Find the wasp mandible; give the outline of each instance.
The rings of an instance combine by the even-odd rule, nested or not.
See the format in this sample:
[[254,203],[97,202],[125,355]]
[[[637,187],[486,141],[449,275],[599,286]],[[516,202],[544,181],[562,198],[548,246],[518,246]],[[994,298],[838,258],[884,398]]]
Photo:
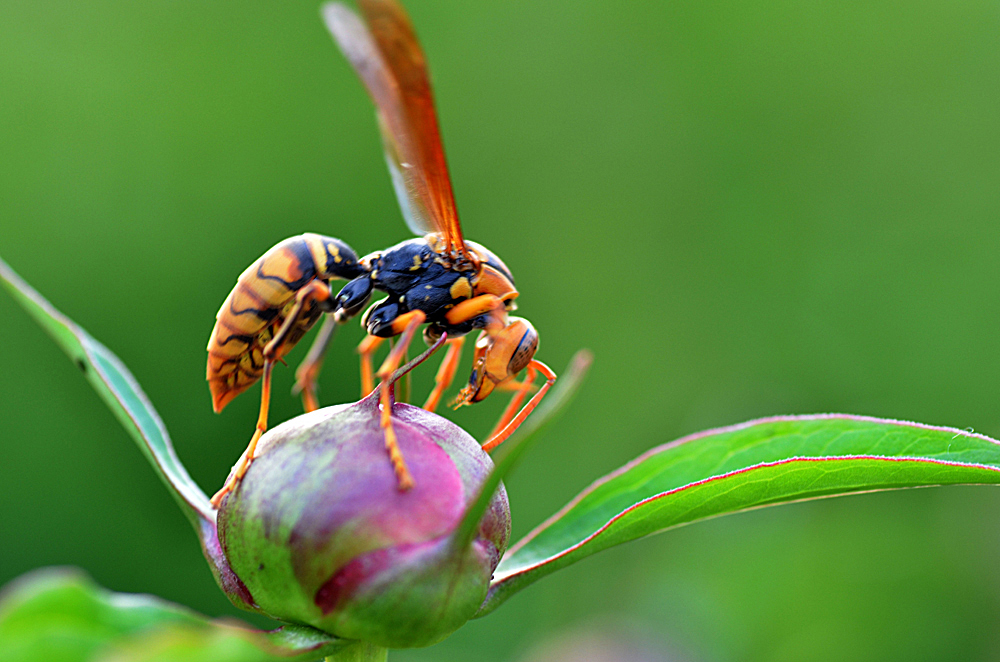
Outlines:
[[[425,59],[407,14],[395,0],[359,0],[360,16],[338,2],[324,7],[325,23],[373,99],[390,175],[405,221],[417,237],[360,258],[342,240],[308,233],[279,242],[244,272],[220,310],[208,346],[207,375],[216,412],[262,377],[262,399],[256,429],[248,446],[212,502],[217,508],[225,494],[235,488],[252,461],[258,439],[267,427],[271,369],[325,313],[327,317],[319,335],[296,375],[306,411],[316,410],[315,384],[324,352],[337,327],[357,315],[367,305],[375,289],[388,295],[368,308],[360,320],[368,334],[359,347],[364,395],[375,389],[374,378],[380,379],[381,425],[388,455],[402,491],[414,484],[398,446],[391,419],[391,395],[385,383],[399,367],[416,332],[424,325],[423,338],[433,348],[449,345],[424,408],[433,411],[453,379],[466,334],[478,329],[472,374],[456,400],[456,406],[482,401],[499,387],[515,394],[483,447],[488,452],[507,438],[536,406],[557,377],[546,365],[534,359],[539,336],[529,321],[511,315],[518,295],[510,269],[487,248],[463,238],[442,146]],[[385,338],[400,337],[373,376],[372,355]],[[538,373],[547,380],[522,408],[522,404]],[[330,289],[331,280],[348,280],[335,296]],[[526,376],[519,383],[515,377],[524,370]]]

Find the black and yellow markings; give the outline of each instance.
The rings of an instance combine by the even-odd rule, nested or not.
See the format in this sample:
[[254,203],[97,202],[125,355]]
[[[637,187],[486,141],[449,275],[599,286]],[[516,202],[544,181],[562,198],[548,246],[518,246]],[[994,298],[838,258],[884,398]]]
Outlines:
[[257,291],[268,300],[285,292],[298,290],[315,277],[317,273],[317,263],[310,245],[310,238],[304,235],[286,239],[275,246],[257,260],[256,274],[258,279],[275,287],[274,294],[270,296],[263,290],[264,284],[254,284]]
[[[314,247],[318,247],[325,259],[327,252],[326,243],[317,235],[303,235],[287,239],[276,245],[245,270],[218,313],[208,346],[207,377],[213,397],[214,408],[219,412],[230,401],[259,379],[264,369],[264,349],[293,306],[296,292],[317,276]],[[320,314],[311,307],[297,322],[289,337],[289,343],[279,353],[284,354],[305,334]]]
[[460,277],[453,283],[449,289],[449,293],[454,300],[468,299],[472,296],[473,292],[471,284],[468,278],[464,277]]

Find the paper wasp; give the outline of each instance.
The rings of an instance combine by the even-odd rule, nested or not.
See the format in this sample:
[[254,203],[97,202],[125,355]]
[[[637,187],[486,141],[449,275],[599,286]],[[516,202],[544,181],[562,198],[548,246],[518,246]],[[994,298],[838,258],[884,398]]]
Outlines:
[[[449,346],[425,408],[433,412],[454,377],[465,335],[479,329],[471,378],[458,395],[457,405],[481,401],[499,386],[516,393],[483,447],[487,452],[505,440],[537,405],[557,376],[535,357],[539,336],[529,321],[509,315],[518,295],[511,272],[490,250],[463,238],[441,142],[425,60],[407,14],[394,0],[359,0],[361,16],[337,2],[324,7],[326,25],[373,99],[391,179],[407,225],[418,237],[360,258],[341,240],[312,234],[289,238],[276,245],[244,272],[220,310],[208,346],[208,378],[216,412],[263,376],[260,414],[252,440],[213,501],[217,508],[223,496],[234,488],[252,462],[257,441],[267,426],[271,369],[324,313],[328,316],[313,347],[295,375],[307,412],[316,409],[315,382],[324,352],[337,327],[362,311],[375,289],[389,295],[366,310],[361,321],[368,334],[360,346],[363,393],[373,391],[372,355],[385,338],[400,337],[374,376],[381,380],[381,420],[386,448],[402,491],[414,484],[397,444],[391,418],[391,394],[385,383],[401,363],[417,330],[425,323],[424,340],[433,347]],[[538,373],[547,380],[522,408],[521,404]],[[334,296],[328,283],[335,278],[349,282]],[[513,380],[524,369],[524,381]]]

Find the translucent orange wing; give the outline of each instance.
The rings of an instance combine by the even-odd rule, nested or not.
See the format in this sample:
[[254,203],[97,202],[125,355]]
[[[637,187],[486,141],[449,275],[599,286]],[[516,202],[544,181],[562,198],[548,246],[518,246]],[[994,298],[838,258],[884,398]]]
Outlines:
[[441,141],[425,59],[409,19],[402,7],[393,0],[358,0],[365,21],[341,3],[330,3],[323,8],[324,19],[340,48],[357,72],[375,103],[388,167],[403,214],[410,229],[418,234],[433,232],[442,233],[453,250],[466,252]]

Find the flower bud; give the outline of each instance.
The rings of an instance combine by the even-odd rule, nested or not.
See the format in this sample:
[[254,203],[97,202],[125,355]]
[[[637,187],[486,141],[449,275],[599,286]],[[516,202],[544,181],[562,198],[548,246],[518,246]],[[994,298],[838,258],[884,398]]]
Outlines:
[[450,538],[494,465],[471,436],[449,421],[427,411],[404,404],[394,404],[392,418],[400,449],[416,486],[401,492],[385,449],[377,393],[357,403],[318,410],[278,426],[261,437],[255,459],[240,484],[222,503],[219,513],[219,538],[228,561],[260,610],[280,620],[307,624],[342,638],[364,640],[389,648],[424,646],[439,641],[466,622],[483,602],[494,570],[507,546],[510,529],[509,505],[503,485],[497,490],[471,544],[458,549]]

